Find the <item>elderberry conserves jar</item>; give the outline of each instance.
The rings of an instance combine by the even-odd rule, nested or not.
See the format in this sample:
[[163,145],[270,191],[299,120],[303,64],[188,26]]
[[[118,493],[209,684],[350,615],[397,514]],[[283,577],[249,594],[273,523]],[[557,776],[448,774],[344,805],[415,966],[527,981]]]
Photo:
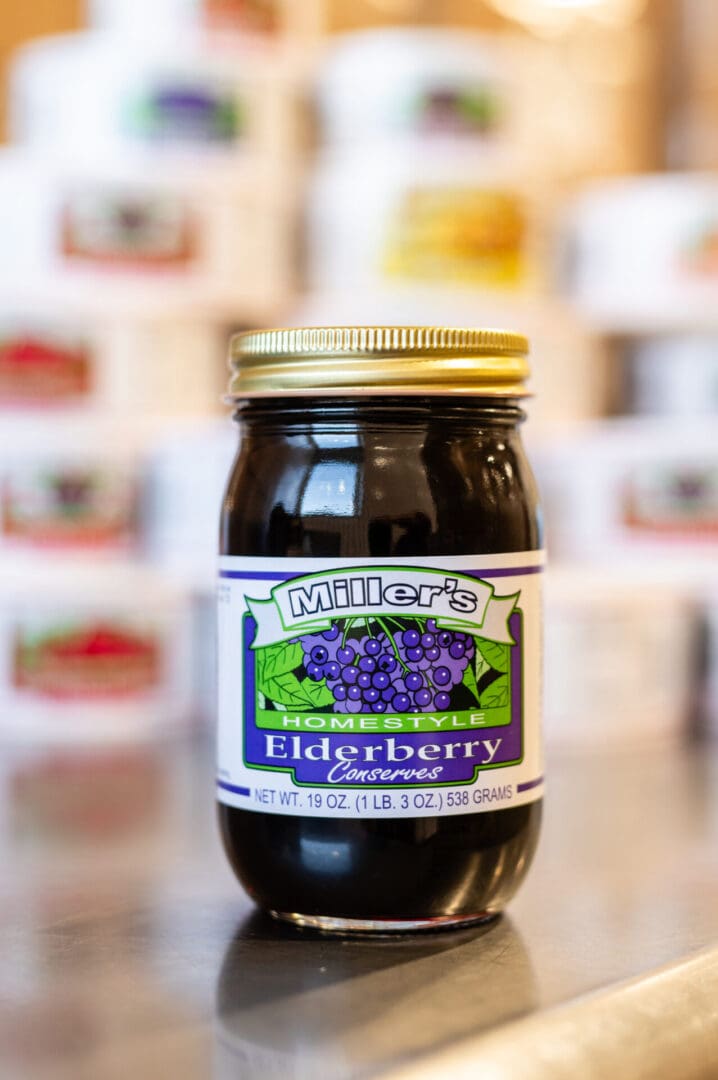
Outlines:
[[500,911],[523,879],[535,850],[541,813],[540,679],[542,534],[535,484],[518,435],[528,368],[526,338],[511,332],[418,327],[332,327],[243,333],[233,339],[230,395],[241,429],[241,444],[228,485],[222,514],[219,598],[219,817],[226,851],[241,883],[260,906],[295,924],[342,932],[434,929],[480,921]]

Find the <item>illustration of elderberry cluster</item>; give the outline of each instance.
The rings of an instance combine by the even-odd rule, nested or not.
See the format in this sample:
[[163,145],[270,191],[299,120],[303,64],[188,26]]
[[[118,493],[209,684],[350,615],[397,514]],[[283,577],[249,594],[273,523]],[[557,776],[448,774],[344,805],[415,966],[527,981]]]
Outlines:
[[349,637],[334,623],[329,630],[300,637],[307,677],[314,682],[324,681],[333,698],[332,709],[338,713],[383,713],[388,711],[400,713],[420,713],[430,710],[445,710],[450,706],[450,690],[462,682],[468,664],[474,656],[475,645],[471,636],[459,631],[441,630],[431,618],[418,628],[399,629],[394,632],[376,626],[375,632]]

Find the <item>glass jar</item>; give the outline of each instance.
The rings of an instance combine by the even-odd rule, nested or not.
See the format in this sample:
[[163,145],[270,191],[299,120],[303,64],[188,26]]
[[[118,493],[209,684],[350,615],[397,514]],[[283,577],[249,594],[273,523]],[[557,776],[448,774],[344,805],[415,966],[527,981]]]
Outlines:
[[219,600],[219,818],[226,852],[241,883],[260,906],[295,923],[338,932],[433,929],[479,921],[499,912],[523,879],[535,850],[541,814],[540,666],[542,535],[535,485],[518,433],[528,367],[526,338],[506,332],[385,327],[253,332],[234,338],[230,393],[243,434],[222,507]]

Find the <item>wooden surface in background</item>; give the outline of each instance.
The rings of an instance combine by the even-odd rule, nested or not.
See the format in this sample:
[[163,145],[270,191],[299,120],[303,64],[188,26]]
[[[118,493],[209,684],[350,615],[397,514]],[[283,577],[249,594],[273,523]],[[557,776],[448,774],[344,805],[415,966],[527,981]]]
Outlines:
[[15,0],[6,0],[0,7],[0,139],[5,140],[8,136],[7,83],[9,61],[16,48],[32,38],[74,30],[83,25],[84,17],[84,0]]

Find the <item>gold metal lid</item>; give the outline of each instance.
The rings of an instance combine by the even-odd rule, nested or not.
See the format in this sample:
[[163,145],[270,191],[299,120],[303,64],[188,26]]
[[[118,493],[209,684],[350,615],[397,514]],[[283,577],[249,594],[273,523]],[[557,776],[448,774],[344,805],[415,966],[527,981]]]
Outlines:
[[527,358],[529,344],[525,335],[502,330],[412,326],[358,326],[257,330],[235,334],[230,345],[231,376],[228,398],[229,402],[251,398],[321,395],[344,396],[433,394],[526,397],[525,383],[530,373]]

